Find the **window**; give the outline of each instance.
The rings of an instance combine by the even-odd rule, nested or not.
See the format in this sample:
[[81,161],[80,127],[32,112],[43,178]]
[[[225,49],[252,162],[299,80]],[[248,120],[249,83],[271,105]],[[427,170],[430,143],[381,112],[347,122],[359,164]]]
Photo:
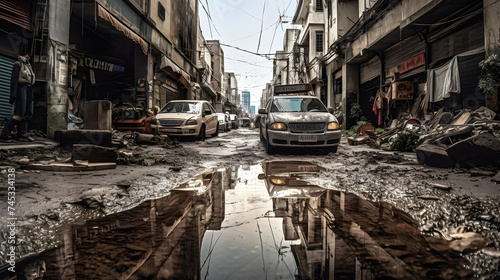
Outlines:
[[323,11],[324,9],[323,4],[323,0],[316,0],[316,11]]
[[164,22],[165,18],[165,8],[160,1],[159,3],[158,1],[158,15]]
[[323,52],[323,31],[316,31],[316,52]]

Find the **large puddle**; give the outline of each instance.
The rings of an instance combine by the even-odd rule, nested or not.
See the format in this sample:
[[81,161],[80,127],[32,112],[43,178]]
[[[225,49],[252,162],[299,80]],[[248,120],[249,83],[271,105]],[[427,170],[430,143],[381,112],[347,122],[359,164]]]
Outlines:
[[334,190],[328,190],[313,184],[320,167],[308,162],[276,161],[253,165],[215,170],[201,174],[174,190],[167,197],[146,202],[130,210],[91,221],[67,225],[62,228],[60,247],[19,261],[16,266],[17,275],[2,275],[0,279],[462,279],[473,278],[472,272],[466,269],[467,261],[449,248],[452,242],[421,235],[417,222],[409,215],[384,202],[372,203],[352,194]]

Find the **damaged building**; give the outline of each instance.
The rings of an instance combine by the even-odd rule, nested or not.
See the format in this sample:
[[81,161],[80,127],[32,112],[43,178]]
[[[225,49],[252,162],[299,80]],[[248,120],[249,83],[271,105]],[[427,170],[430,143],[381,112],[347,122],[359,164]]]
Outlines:
[[[313,92],[329,107],[336,108],[336,114],[345,129],[368,135],[361,140],[354,139],[350,144],[370,143],[376,146],[389,149],[398,133],[409,128],[418,130],[417,145],[424,141],[440,146],[441,152],[457,142],[482,133],[491,132],[499,139],[494,132],[498,130],[498,84],[500,80],[486,82],[482,80],[488,74],[494,77],[500,77],[500,73],[487,73],[487,66],[498,62],[500,47],[500,30],[498,26],[500,3],[488,0],[462,1],[438,0],[419,1],[381,0],[376,1],[316,0],[299,0],[292,23],[299,25],[301,29],[289,29],[285,34],[283,50],[276,52],[273,84],[310,83],[313,87]],[[475,128],[468,133],[451,132],[446,126],[471,126],[475,124]],[[454,166],[457,160],[450,160],[446,166]],[[269,86],[262,96],[271,94]],[[449,138],[450,133],[456,136],[453,140],[441,138]],[[414,146],[403,148],[408,151],[414,150]],[[499,163],[500,155],[492,163]],[[488,125],[477,127],[478,122]],[[495,144],[488,151],[495,150]],[[373,133],[378,128],[379,133]]]
[[146,130],[148,118],[169,101],[178,99],[207,100],[222,112],[226,109],[223,104],[228,98],[222,87],[224,58],[222,50],[218,41],[204,41],[198,18],[199,1],[125,0],[64,1],[60,0],[5,0],[0,7],[0,119],[11,118],[11,106],[8,101],[10,73],[17,56],[24,51],[32,53],[32,63],[36,76],[34,117],[30,122],[30,128],[42,131],[50,138],[54,138],[54,131],[85,128],[103,130],[119,129]]
[[[287,30],[283,52],[277,52],[273,84],[291,84],[289,77],[298,76],[298,82],[312,83],[315,93],[329,107],[339,108],[349,127],[355,124],[357,119],[349,117],[354,104],[360,109],[365,120],[377,127],[390,127],[392,122],[411,110],[416,103],[423,103],[415,117],[424,118],[424,114],[443,108],[454,113],[463,109],[475,109],[485,106],[497,112],[498,101],[488,99],[478,86],[481,75],[480,62],[500,50],[500,31],[497,24],[500,5],[495,1],[450,1],[446,0],[420,1],[379,0],[375,1],[346,1],[300,0],[293,21],[302,28]],[[294,32],[301,33],[293,40],[286,39]],[[375,103],[382,92],[386,102]]]

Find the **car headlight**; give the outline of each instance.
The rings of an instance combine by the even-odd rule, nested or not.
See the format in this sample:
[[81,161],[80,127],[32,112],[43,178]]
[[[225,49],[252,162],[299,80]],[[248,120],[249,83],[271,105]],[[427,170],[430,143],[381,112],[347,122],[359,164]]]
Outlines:
[[330,122],[328,125],[327,130],[339,130],[340,128],[339,124],[336,122]]
[[273,123],[270,127],[271,130],[279,130],[286,131],[287,129],[287,127],[285,123]]
[[284,185],[286,184],[286,180],[282,178],[271,178],[270,180],[272,184],[277,185]]
[[185,124],[186,125],[196,125],[198,124],[196,120],[197,119],[192,119],[194,118],[187,120]]

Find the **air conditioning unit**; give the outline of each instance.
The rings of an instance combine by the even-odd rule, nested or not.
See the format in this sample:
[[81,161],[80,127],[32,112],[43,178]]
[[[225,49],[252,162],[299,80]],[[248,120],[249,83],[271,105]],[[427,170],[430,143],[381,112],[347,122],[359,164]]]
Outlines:
[[414,95],[414,83],[411,81],[401,81],[403,82],[398,82],[392,83],[392,100],[412,100]]

